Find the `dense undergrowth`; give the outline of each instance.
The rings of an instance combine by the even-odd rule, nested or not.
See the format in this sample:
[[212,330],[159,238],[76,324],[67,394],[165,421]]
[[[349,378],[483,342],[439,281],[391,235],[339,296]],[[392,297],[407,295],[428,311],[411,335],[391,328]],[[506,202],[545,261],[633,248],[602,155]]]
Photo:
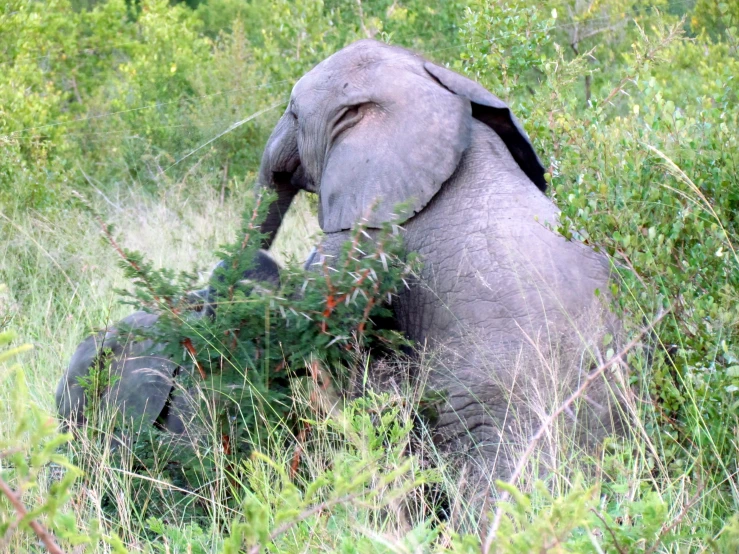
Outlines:
[[[78,191],[113,223],[124,247],[143,252],[154,266],[193,272],[213,263],[217,246],[235,239],[263,146],[295,80],[321,59],[354,39],[368,36],[413,48],[474,78],[511,104],[549,169],[552,197],[563,211],[562,232],[610,253],[619,276],[613,283],[616,306],[630,329],[638,329],[666,309],[667,314],[628,359],[638,412],[629,441],[610,443],[599,458],[573,468],[564,454],[560,469],[541,481],[533,469],[511,487],[492,549],[501,552],[731,552],[739,550],[739,186],[739,32],[739,12],[734,4],[704,0],[501,1],[341,0],[167,2],[163,1],[31,2],[9,0],[0,5],[0,284],[0,334],[12,329],[35,349],[14,357],[23,367],[0,365],[0,475],[7,486],[0,495],[0,551],[39,551],[33,522],[42,524],[66,550],[179,552],[298,551],[379,552],[480,552],[490,521],[475,529],[475,507],[461,477],[437,459],[431,441],[416,429],[421,386],[414,381],[392,393],[361,395],[338,410],[315,410],[310,390],[295,396],[312,415],[300,472],[294,473],[296,429],[286,427],[267,440],[258,454],[235,463],[224,453],[222,437],[214,432],[208,457],[195,463],[208,477],[196,487],[182,488],[156,463],[147,471],[91,440],[71,442],[66,452],[84,472],[72,468],[57,448],[62,443],[47,415],[53,413],[52,392],[68,358],[85,334],[128,313],[112,290],[128,286],[117,266],[117,253],[100,240],[100,226],[76,200]],[[309,200],[302,199],[277,241],[283,259],[303,260],[316,229]],[[355,356],[354,369],[362,376],[367,354]],[[430,490],[444,498],[444,524]],[[19,502],[30,514],[20,518]]]

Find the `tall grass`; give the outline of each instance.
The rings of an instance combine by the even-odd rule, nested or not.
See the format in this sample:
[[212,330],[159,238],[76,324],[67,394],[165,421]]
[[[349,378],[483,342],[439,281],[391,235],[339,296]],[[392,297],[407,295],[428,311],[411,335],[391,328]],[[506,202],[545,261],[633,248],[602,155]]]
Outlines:
[[[482,480],[469,467],[461,470],[439,454],[429,434],[384,436],[393,424],[411,425],[415,418],[423,382],[418,380],[418,368],[387,368],[396,378],[389,397],[368,396],[361,404],[337,405],[336,395],[325,401],[309,434],[303,438],[302,473],[294,479],[308,487],[343,458],[356,472],[368,471],[360,493],[347,493],[339,510],[331,502],[331,493],[323,500],[331,517],[323,518],[306,506],[291,515],[296,523],[274,540],[281,552],[339,551],[351,544],[394,552],[453,549],[460,539],[454,530],[484,531],[487,520],[480,519],[481,499],[489,493],[496,495],[495,482]],[[566,417],[553,420],[543,430],[547,447],[535,450],[513,485],[529,499],[514,495],[513,524],[498,531],[514,545],[526,543],[543,532],[538,526],[549,525],[551,536],[567,542],[581,532],[595,542],[604,541],[603,530],[587,526],[585,516],[561,519],[563,513],[595,514],[613,528],[615,544],[624,552],[649,550],[665,552],[704,551],[739,505],[736,468],[705,468],[702,483],[661,465],[663,445],[655,442],[644,426],[655,407],[634,397],[626,442],[612,442],[595,457],[585,454],[572,435]],[[84,213],[71,214],[65,226],[52,226],[39,213],[7,214],[3,222],[15,232],[2,249],[3,280],[12,285],[20,283],[15,295],[3,295],[4,313],[11,313],[11,324],[37,347],[23,358],[31,399],[53,413],[52,391],[75,347],[88,330],[119,319],[129,308],[117,304],[114,287],[125,287],[114,252],[101,240],[96,221]],[[283,483],[296,454],[277,435],[263,457],[248,461],[236,472],[221,459],[220,478],[193,491],[183,491],[160,478],[155,467],[147,474],[131,471],[136,460],[115,461],[110,450],[88,441],[76,442],[71,449],[87,473],[70,506],[83,529],[98,519],[106,530],[117,533],[131,551],[145,550],[163,540],[170,552],[220,549],[225,536],[216,522],[238,519],[224,501],[224,495],[236,493],[274,516],[292,503]],[[131,194],[103,203],[125,246],[143,250],[158,264],[177,268],[210,267],[215,245],[229,239],[239,218],[237,202],[224,206],[216,194],[204,192],[187,196],[163,196],[152,200]],[[303,199],[278,239],[281,256],[301,258],[311,243],[303,239],[315,231],[306,222],[307,205]],[[434,465],[436,485],[419,488],[420,464],[388,481],[384,477],[405,464],[408,453],[422,454],[423,463]],[[0,379],[3,410],[0,431],[9,435],[15,423],[11,409],[13,379]],[[147,521],[136,508],[165,498],[171,502],[157,522]],[[357,392],[362,393],[371,381],[368,360],[358,361]],[[195,503],[211,515],[195,527],[182,515]],[[442,500],[448,525],[433,528],[437,509],[431,490]],[[9,551],[33,550],[32,541],[16,534]],[[48,494],[55,470],[50,468],[34,495]],[[695,410],[695,433],[710,437],[710,431]],[[528,446],[525,438],[506,453],[516,459]],[[216,448],[219,438],[213,435],[202,444]],[[397,407],[392,420],[382,420],[389,407]],[[700,402],[686,382],[686,395],[694,402]],[[556,360],[545,360],[540,370],[555,367]],[[699,456],[686,461],[700,468]],[[304,402],[317,402],[307,390]],[[110,520],[111,501],[118,518]],[[110,551],[102,542],[95,551]],[[366,489],[376,493],[367,500]]]
[[[394,422],[381,420],[389,405],[397,408],[393,419],[409,426],[416,419],[424,379],[418,379],[419,367],[385,369],[396,378],[389,397],[367,396],[361,405],[337,403],[336,395],[325,401],[305,441],[297,482],[306,486],[322,478],[337,459],[353,458],[356,470],[369,469],[364,486],[376,493],[371,501],[348,493],[340,510],[332,509],[328,520],[310,512],[309,506],[291,515],[297,523],[275,540],[280,552],[339,551],[351,544],[394,552],[453,549],[460,539],[454,530],[485,530],[486,520],[480,519],[481,492],[497,494],[494,481],[481,481],[469,468],[461,470],[439,454],[428,432],[377,443],[377,435],[385,432]],[[644,428],[656,407],[633,397],[626,442],[612,442],[595,457],[583,452],[571,433],[567,418],[541,419],[547,448],[536,450],[512,485],[529,495],[522,520],[500,532],[513,543],[542,532],[536,525],[549,524],[552,536],[565,541],[583,531],[589,540],[603,541],[603,531],[560,518],[563,510],[583,508],[613,525],[621,551],[630,552],[629,539],[663,552],[704,551],[739,505],[736,468],[712,468],[699,483],[661,465],[662,448]],[[23,338],[37,347],[23,358],[31,399],[53,413],[52,392],[73,350],[89,330],[115,321],[130,309],[117,303],[114,288],[128,286],[117,267],[117,254],[101,238],[97,222],[85,212],[70,212],[64,225],[53,225],[41,213],[3,214],[3,226],[12,238],[3,244],[0,258],[3,280],[15,291],[3,294],[3,312]],[[131,551],[143,550],[162,539],[170,552],[214,551],[224,544],[217,521],[230,521],[239,516],[228,508],[223,496],[236,491],[274,514],[285,509],[284,475],[294,463],[294,454],[277,435],[263,457],[246,461],[240,471],[227,468],[224,457],[220,479],[193,491],[180,490],[159,477],[155,468],[145,475],[132,471],[135,460],[114,460],[111,451],[87,440],[73,444],[72,450],[87,473],[70,507],[83,528],[100,519],[105,529],[117,533]],[[218,194],[202,191],[153,198],[131,192],[99,202],[126,247],[142,250],[157,264],[178,269],[209,268],[215,261],[212,251],[231,238],[239,219],[239,202],[222,203]],[[313,242],[305,239],[316,232],[305,197],[290,214],[276,245],[281,258],[303,258]],[[423,489],[413,480],[421,464],[391,481],[383,479],[404,463],[409,452],[435,467],[435,484]],[[10,410],[13,380],[0,379],[0,405],[3,405],[0,433],[9,434],[16,423]],[[148,521],[134,508],[164,498],[172,502],[158,522]],[[374,378],[369,373],[369,360],[359,360],[355,388],[361,397]],[[199,527],[183,518],[183,507],[195,503],[205,508],[211,520],[200,520]],[[32,541],[18,534],[6,547],[19,551],[33,549]],[[441,498],[448,524],[433,527],[438,507],[430,503]],[[49,468],[36,495],[48,494],[55,470]],[[516,460],[527,447],[526,436],[506,454]],[[696,410],[695,433],[711,436]],[[103,499],[115,504],[116,520],[111,520]],[[556,367],[557,360],[543,360],[539,372]],[[204,446],[216,447],[219,437],[211,436]],[[512,503],[516,510],[525,505],[521,496]],[[376,438],[371,466],[366,456]],[[686,396],[699,403],[686,382]],[[317,402],[308,390],[303,402]],[[95,551],[110,551],[102,542]],[[687,459],[700,467],[700,458]],[[147,534],[154,542],[141,542]]]

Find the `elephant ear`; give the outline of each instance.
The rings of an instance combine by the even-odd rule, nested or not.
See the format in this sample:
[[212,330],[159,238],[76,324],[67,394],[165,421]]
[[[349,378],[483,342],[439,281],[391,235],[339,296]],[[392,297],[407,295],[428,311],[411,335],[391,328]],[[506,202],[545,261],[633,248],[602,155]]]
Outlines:
[[178,365],[161,354],[162,347],[156,347],[151,340],[130,342],[111,365],[118,379],[103,396],[105,403],[116,408],[127,417],[135,419],[142,417],[149,425],[155,421],[164,408],[174,384],[174,375]]
[[355,109],[363,112],[361,122],[345,133],[330,146],[322,168],[307,166],[307,172],[321,174],[313,176],[319,186],[319,223],[323,231],[330,233],[349,229],[364,219],[370,228],[379,228],[386,222],[402,223],[424,208],[454,172],[470,142],[471,110],[469,101],[450,92],[428,77],[422,66],[414,58],[412,71],[399,60],[395,65],[377,63],[377,68],[369,69],[365,79],[372,86],[365,101]]
[[[172,389],[174,373],[178,365],[160,355],[161,346],[154,348],[151,340],[137,340],[131,334],[122,332],[118,327],[122,324],[135,328],[150,328],[159,316],[143,312],[137,312],[125,318],[109,331],[88,338],[79,345],[56,391],[56,399],[59,415],[77,425],[84,423],[85,393],[78,378],[88,376],[92,367],[104,368],[109,364],[111,375],[115,376],[115,381],[102,395],[102,405],[116,408],[130,417],[138,418],[143,416],[148,423],[153,423],[162,411]],[[100,358],[108,349],[113,356]]]
[[546,191],[547,183],[544,177],[545,169],[538,157],[525,131],[506,104],[479,84],[457,73],[429,62],[425,62],[424,67],[440,84],[453,93],[468,99],[472,104],[472,115],[495,131],[503,141],[517,163],[531,181],[542,191]]

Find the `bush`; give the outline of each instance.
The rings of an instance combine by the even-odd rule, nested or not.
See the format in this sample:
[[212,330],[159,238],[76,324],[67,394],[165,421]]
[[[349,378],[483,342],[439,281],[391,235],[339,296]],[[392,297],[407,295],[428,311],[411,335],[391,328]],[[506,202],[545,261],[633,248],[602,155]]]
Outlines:
[[[256,283],[242,284],[243,274],[253,267],[263,236],[258,230],[271,198],[259,198],[245,210],[239,235],[234,242],[219,249],[222,265],[211,279],[213,316],[195,313],[191,293],[196,276],[186,272],[178,274],[168,269],[156,270],[139,253],[122,249],[114,239],[112,228],[104,225],[104,232],[121,258],[121,267],[135,285],[133,292],[121,291],[135,308],[160,315],[152,328],[122,328],[118,330],[164,346],[156,354],[178,361],[180,368],[170,400],[170,406],[196,405],[194,421],[185,421],[187,441],[149,428],[134,420],[110,430],[131,437],[135,470],[165,474],[178,487],[191,489],[216,480],[224,465],[234,467],[250,452],[281,444],[287,449],[295,448],[294,437],[304,431],[303,419],[309,416],[295,402],[306,378],[322,391],[330,387],[346,391],[349,375],[365,351],[375,348],[394,353],[405,341],[398,333],[376,327],[374,319],[390,315],[385,301],[400,290],[413,269],[413,261],[402,261],[400,237],[390,225],[371,243],[365,230],[359,227],[336,262],[337,271],[324,266],[323,273],[307,273],[293,266],[286,267],[279,290],[271,291]],[[92,376],[86,386],[89,407],[100,407],[99,398],[116,376]],[[105,414],[91,414],[87,428],[97,437],[99,428],[106,426]],[[140,505],[141,517],[159,510],[150,493],[142,497],[150,509]],[[210,455],[214,436],[219,440],[218,448]],[[126,459],[130,454],[124,449],[120,454]]]

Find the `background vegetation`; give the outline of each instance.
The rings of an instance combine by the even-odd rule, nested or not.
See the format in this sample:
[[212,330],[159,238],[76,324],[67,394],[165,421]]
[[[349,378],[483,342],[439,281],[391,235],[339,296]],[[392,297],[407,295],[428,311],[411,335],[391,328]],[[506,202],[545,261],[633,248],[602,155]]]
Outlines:
[[[34,349],[14,357],[26,370],[5,363],[0,369],[0,474],[13,490],[0,494],[0,550],[11,552],[40,550],[31,522],[42,521],[65,550],[182,552],[293,551],[381,552],[440,551],[477,552],[484,543],[501,552],[736,552],[739,548],[739,259],[736,248],[739,228],[739,88],[739,12],[735,4],[703,0],[544,0],[392,0],[212,0],[181,3],[155,0],[4,2],[0,3],[0,284],[0,333],[12,329]],[[434,447],[422,438],[423,458],[411,430],[419,394],[413,390],[388,396],[367,395],[347,404],[340,415],[316,413],[306,471],[297,478],[290,473],[293,451],[275,444],[230,474],[222,464],[219,480],[178,496],[162,494],[164,511],[152,519],[146,507],[153,489],[172,492],[172,484],[157,471],[142,477],[84,441],[67,451],[86,471],[80,475],[57,452],[60,441],[47,417],[54,412],[52,391],[73,350],[86,333],[126,314],[113,289],[126,285],[112,249],[100,241],[100,227],[72,193],[77,190],[116,226],[123,245],[146,253],[156,266],[193,271],[214,263],[216,246],[235,238],[264,143],[297,78],[321,59],[353,40],[367,36],[410,47],[477,80],[511,104],[552,174],[551,196],[564,212],[562,232],[609,252],[622,278],[613,286],[618,308],[633,329],[670,310],[649,336],[649,347],[629,354],[637,400],[632,442],[615,443],[588,467],[566,463],[540,483],[533,468],[511,485],[494,541],[485,523],[480,534],[463,525],[474,508],[454,472],[424,466]],[[303,259],[316,230],[309,200],[302,198],[276,247],[282,260]],[[428,490],[444,490],[453,500],[449,522],[437,526]],[[210,520],[189,521],[183,506],[198,505]],[[20,520],[16,499],[31,512]],[[226,481],[232,494],[228,501],[220,494]]]

